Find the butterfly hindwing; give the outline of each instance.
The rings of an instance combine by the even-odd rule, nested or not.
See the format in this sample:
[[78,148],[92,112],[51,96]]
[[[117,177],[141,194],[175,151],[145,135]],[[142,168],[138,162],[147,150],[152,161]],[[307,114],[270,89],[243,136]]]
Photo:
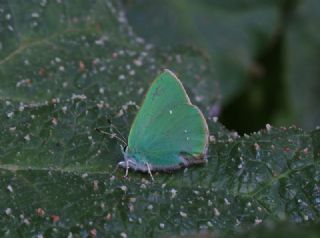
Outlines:
[[[152,165],[153,168],[164,168],[177,167],[180,165],[187,165],[193,163],[199,163],[203,158],[205,152],[204,149],[207,145],[207,140],[204,139],[207,133],[207,129],[204,125],[203,120],[199,113],[199,109],[192,105],[186,104],[182,104],[174,108],[162,112],[152,124],[153,129],[147,133],[143,138],[141,147],[139,146],[141,153],[146,156],[145,160]],[[191,156],[193,156],[194,160],[190,160]],[[186,159],[187,156],[190,159]]]

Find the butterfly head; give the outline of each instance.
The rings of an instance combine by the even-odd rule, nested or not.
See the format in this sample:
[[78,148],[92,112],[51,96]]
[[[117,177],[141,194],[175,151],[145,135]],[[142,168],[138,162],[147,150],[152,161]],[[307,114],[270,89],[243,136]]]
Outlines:
[[120,144],[121,151],[123,155],[125,155],[128,147],[129,146],[125,145],[124,146]]
[[148,168],[146,164],[143,159],[141,154],[131,151],[129,147],[125,146],[126,147],[122,147],[122,152],[124,157],[124,161],[119,162],[118,165],[123,168],[127,169],[128,168],[132,168],[130,169],[146,172],[148,171]]

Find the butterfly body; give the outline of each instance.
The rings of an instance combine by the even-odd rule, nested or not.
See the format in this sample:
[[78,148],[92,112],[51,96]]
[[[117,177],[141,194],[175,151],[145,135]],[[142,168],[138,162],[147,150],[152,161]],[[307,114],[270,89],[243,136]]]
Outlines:
[[120,166],[127,169],[129,168],[144,172],[174,170],[194,164],[204,163],[206,160],[206,155],[208,144],[208,136],[209,134],[207,124],[201,112],[195,105],[191,104],[190,100],[178,78],[170,70],[166,70],[156,78],[147,93],[141,108],[134,121],[129,134],[128,142],[128,146],[123,150],[124,160],[119,163]]

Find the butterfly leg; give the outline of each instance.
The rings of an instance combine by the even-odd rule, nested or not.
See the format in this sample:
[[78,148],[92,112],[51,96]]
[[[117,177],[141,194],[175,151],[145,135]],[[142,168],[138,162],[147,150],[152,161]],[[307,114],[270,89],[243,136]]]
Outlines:
[[151,169],[149,163],[146,163],[146,164],[148,171],[149,174],[152,180],[153,182],[154,180],[154,178],[151,172]]
[[129,160],[126,160],[126,172],[124,177],[127,178],[128,176],[129,164]]

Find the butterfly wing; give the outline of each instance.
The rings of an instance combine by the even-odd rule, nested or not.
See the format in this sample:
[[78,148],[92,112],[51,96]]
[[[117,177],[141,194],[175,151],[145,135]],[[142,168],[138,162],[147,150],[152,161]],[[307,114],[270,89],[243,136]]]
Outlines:
[[[171,71],[167,70],[159,75],[151,86],[146,96],[141,108],[136,117],[130,131],[128,142],[128,157],[133,156],[135,161],[139,162],[143,165],[148,163],[153,170],[173,169],[195,163],[202,163],[208,144],[208,130],[206,122],[201,112],[196,106],[192,105],[181,83]],[[140,166],[138,169],[144,167]]]

